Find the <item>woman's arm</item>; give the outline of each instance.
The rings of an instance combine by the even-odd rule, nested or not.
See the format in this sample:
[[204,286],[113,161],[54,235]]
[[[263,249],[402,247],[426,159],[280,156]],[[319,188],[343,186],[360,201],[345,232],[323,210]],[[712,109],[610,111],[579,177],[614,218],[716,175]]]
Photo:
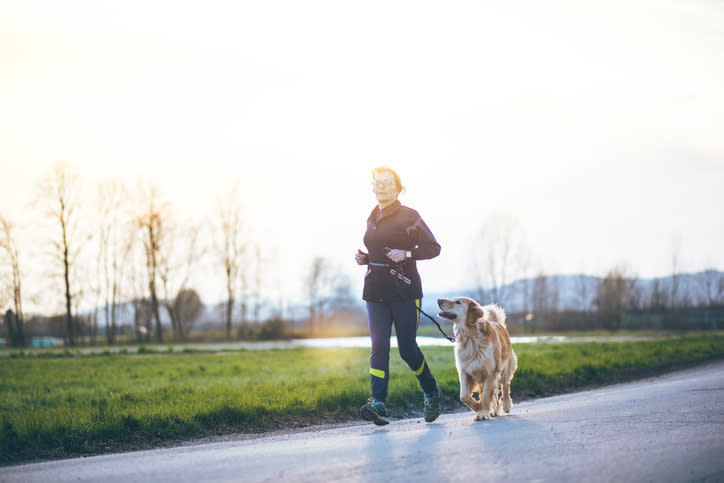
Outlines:
[[414,246],[412,250],[412,258],[418,260],[431,259],[439,255],[441,250],[441,246],[437,241],[429,228],[419,215],[414,223],[407,230],[414,242]]

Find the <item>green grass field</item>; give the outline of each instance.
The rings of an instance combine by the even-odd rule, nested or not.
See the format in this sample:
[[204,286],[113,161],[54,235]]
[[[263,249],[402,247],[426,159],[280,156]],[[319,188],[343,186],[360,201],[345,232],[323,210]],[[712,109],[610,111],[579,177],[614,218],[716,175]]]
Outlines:
[[[204,353],[155,352],[147,349],[135,354],[80,356],[68,351],[62,356],[29,356],[17,353],[0,359],[0,464],[161,446],[198,438],[231,433],[252,433],[358,419],[358,408],[369,397],[368,349],[301,349]],[[651,375],[724,356],[724,335],[711,335],[630,342],[603,342],[515,345],[520,363],[511,387],[514,401],[559,393]],[[389,404],[394,419],[421,415],[422,395],[414,377],[393,349]],[[457,399],[458,383],[451,347],[427,347],[423,350],[445,394],[445,411],[462,409]]]

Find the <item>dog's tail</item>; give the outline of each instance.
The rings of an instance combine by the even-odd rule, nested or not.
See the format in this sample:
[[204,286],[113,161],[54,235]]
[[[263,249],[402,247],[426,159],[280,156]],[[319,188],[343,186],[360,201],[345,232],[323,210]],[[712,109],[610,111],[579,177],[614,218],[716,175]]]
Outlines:
[[502,307],[496,304],[492,304],[484,307],[487,317],[486,317],[489,321],[494,322],[507,328],[506,321],[506,315]]

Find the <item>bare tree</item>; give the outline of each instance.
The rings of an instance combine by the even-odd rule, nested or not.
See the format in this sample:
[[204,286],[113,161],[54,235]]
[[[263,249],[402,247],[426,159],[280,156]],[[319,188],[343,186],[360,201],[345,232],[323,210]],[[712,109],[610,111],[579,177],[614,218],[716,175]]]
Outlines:
[[260,319],[261,301],[261,294],[263,278],[263,266],[265,262],[265,258],[262,253],[260,246],[249,239],[246,243],[241,260],[239,278],[240,331],[243,338],[250,333],[248,325],[250,319],[258,323]]
[[[517,262],[518,269],[516,272],[516,280],[508,283],[508,287],[506,299],[507,301],[507,310],[521,311],[527,314],[530,312],[531,302],[531,296],[533,288],[535,276],[534,265],[528,251],[522,253]],[[481,291],[484,292],[482,288],[478,286],[477,293],[473,292],[472,297],[481,295]],[[486,302],[486,298],[480,300]]]
[[320,317],[324,304],[322,296],[327,274],[327,261],[323,258],[318,256],[313,258],[309,267],[307,277],[305,281],[306,289],[309,302],[309,333],[314,334],[317,322]]
[[78,210],[78,205],[80,187],[79,178],[67,163],[59,163],[53,166],[51,173],[38,181],[39,202],[43,202],[44,215],[55,224],[57,231],[56,236],[51,243],[57,260],[62,267],[66,316],[66,344],[75,345],[76,337],[73,314],[73,298],[75,294],[71,290],[71,274],[84,241],[78,234],[80,216]]
[[163,332],[160,315],[157,283],[159,278],[161,259],[161,248],[165,238],[169,212],[169,204],[161,200],[156,185],[149,184],[145,187],[145,191],[142,195],[143,205],[139,214],[136,219],[136,223],[141,231],[144,249],[147,280],[152,315],[155,322],[155,333],[156,341],[160,343],[163,341]]
[[184,288],[179,291],[173,302],[173,309],[179,323],[183,328],[184,335],[189,332],[192,325],[196,322],[203,311],[203,304],[199,295],[194,289],[190,289]]
[[239,332],[242,338],[246,338],[250,333],[249,326],[248,327],[249,319],[248,315],[249,307],[250,280],[251,276],[249,264],[245,264],[240,270],[239,277],[239,305],[240,313],[239,311],[240,323]]
[[649,297],[648,309],[654,312],[663,312],[667,305],[667,297],[665,289],[660,279],[657,278],[652,281]]
[[258,322],[260,319],[260,314],[262,303],[261,295],[263,279],[262,274],[264,273],[263,266],[265,262],[265,259],[262,254],[261,246],[257,244],[253,248],[254,258],[254,271],[253,286],[251,292],[253,307],[252,311],[254,320]]
[[532,308],[535,319],[540,320],[544,320],[548,315],[551,310],[551,301],[548,278],[542,271],[536,277],[533,284],[532,299]]
[[324,319],[328,308],[340,296],[344,297],[349,290],[349,280],[343,276],[341,271],[335,268],[330,261],[322,257],[316,256],[311,260],[305,281],[306,292],[308,298],[309,320],[309,329],[312,334],[318,330],[320,324]]
[[591,298],[587,276],[582,273],[576,276],[576,292],[578,303],[578,309],[582,312],[587,312],[590,308],[590,300]]
[[473,251],[472,255],[478,287],[478,296],[480,301],[505,304],[507,284],[516,279],[527,265],[528,253],[522,229],[518,221],[512,216],[500,214],[495,214],[487,217],[483,222],[477,236],[473,241]]
[[680,269],[681,247],[681,241],[680,237],[675,237],[672,242],[671,255],[671,278],[670,305],[672,309],[676,309],[679,305],[680,287]]
[[313,334],[321,329],[322,324],[334,310],[351,306],[351,284],[347,275],[327,259],[317,256],[312,259],[308,269],[305,281],[306,294],[308,299],[309,331]]
[[169,221],[164,239],[159,247],[158,275],[162,284],[164,298],[163,303],[171,320],[172,327],[176,336],[180,340],[185,340],[185,328],[175,308],[174,295],[180,293],[187,287],[194,268],[202,254],[197,245],[200,229],[188,222],[182,224],[183,230],[178,227],[172,227]]
[[12,303],[15,310],[11,317],[7,317],[7,322],[10,341],[11,345],[16,346],[24,346],[26,342],[24,332],[24,319],[22,305],[22,279],[18,249],[14,234],[14,226],[5,218],[0,215],[0,253],[5,253],[11,273],[11,282]]
[[150,341],[150,336],[153,331],[153,314],[151,308],[150,300],[146,296],[149,284],[146,279],[146,265],[145,246],[143,250],[136,246],[131,252],[131,259],[129,263],[129,268],[126,280],[131,296],[131,303],[133,311],[133,322],[136,339],[138,343],[146,343]]
[[331,278],[330,283],[330,293],[328,299],[328,306],[331,311],[350,310],[354,308],[355,304],[355,299],[353,294],[352,285],[348,275],[337,269]]
[[107,180],[98,186],[98,199],[99,221],[97,230],[98,250],[98,259],[97,263],[98,271],[98,294],[103,306],[106,331],[106,338],[109,345],[114,343],[117,326],[118,309],[122,295],[121,289],[135,239],[136,230],[129,229],[130,221],[122,203],[128,198],[128,190],[124,184],[116,180]]
[[716,305],[720,305],[724,304],[724,276],[720,272],[710,269],[701,273],[698,278],[700,287],[699,294],[699,304],[711,307]]
[[224,270],[226,285],[226,306],[225,310],[226,338],[231,339],[232,318],[235,299],[235,294],[238,289],[242,258],[247,246],[243,233],[242,208],[239,198],[239,185],[235,184],[228,196],[217,198],[216,217],[218,236],[215,237],[215,249],[219,260]]
[[[274,301],[274,306],[272,310],[272,317],[279,319],[284,319],[290,317],[292,312],[291,312],[288,301],[285,298],[282,281],[283,277],[283,272],[281,267],[277,266],[273,274],[274,280],[273,286],[275,290]],[[272,260],[279,257],[273,256],[275,255],[277,248],[272,248],[273,253],[269,256]]]
[[621,269],[616,268],[608,272],[605,278],[601,279],[597,291],[595,303],[598,309],[598,315],[603,327],[613,330],[618,330],[621,326],[626,311],[626,307],[629,296],[629,284],[624,275]]
[[549,300],[549,312],[557,312],[561,309],[560,292],[560,277],[552,276],[548,277],[548,281],[547,285]]
[[627,285],[626,289],[627,293],[627,297],[626,304],[627,310],[636,311],[642,310],[644,306],[644,301],[643,290],[639,281],[639,276],[630,272],[625,277]]
[[526,314],[530,313],[530,309],[531,305],[530,303],[531,299],[531,293],[533,284],[533,280],[529,278],[524,278],[521,282],[521,307],[522,311]]

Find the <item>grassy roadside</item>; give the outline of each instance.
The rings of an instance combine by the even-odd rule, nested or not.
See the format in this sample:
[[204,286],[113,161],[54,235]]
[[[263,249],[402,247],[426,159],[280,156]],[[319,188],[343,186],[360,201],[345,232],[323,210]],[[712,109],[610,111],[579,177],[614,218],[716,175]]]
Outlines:
[[[137,355],[112,354],[85,356],[68,354],[64,357],[0,357],[0,464],[155,447],[207,436],[237,433],[252,433],[358,419],[358,407],[368,398],[368,349],[293,349],[210,353],[155,353],[149,350]],[[657,374],[724,356],[724,336],[716,335],[627,342],[594,342],[534,345],[521,343],[514,347],[519,357],[519,367],[512,384],[513,399],[518,401]],[[423,400],[416,380],[395,352],[392,357],[389,405],[395,418],[419,416]],[[457,376],[451,347],[424,347],[426,356],[445,394],[445,411],[459,409]]]

